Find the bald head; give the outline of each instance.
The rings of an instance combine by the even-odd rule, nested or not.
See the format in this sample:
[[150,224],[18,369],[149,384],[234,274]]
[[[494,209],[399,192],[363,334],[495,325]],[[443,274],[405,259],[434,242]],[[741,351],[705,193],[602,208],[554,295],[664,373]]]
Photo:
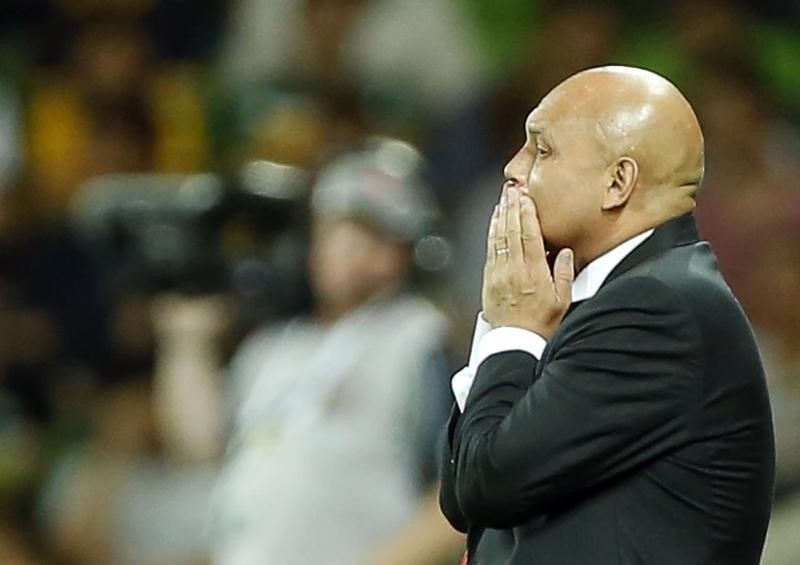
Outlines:
[[672,83],[657,74],[642,69],[620,66],[610,66],[583,71],[565,80],[547,95],[538,108],[571,122],[595,137],[602,156],[612,159],[625,156],[635,159],[639,167],[639,181],[646,187],[667,187],[698,186],[702,179],[704,164],[704,142],[699,123],[688,101]]
[[703,137],[696,117],[689,103],[672,83],[652,72],[631,67],[611,66],[583,71],[565,80],[544,97],[526,120],[526,143],[505,167],[506,179],[531,195],[536,202],[545,241],[553,249],[570,246],[580,261],[582,248],[586,262],[627,238],[694,209],[694,196],[703,176],[704,160]]

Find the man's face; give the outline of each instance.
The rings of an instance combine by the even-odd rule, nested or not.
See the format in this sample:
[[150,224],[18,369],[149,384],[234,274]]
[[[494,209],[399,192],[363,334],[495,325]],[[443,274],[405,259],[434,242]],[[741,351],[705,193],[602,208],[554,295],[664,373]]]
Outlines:
[[523,192],[528,192],[535,202],[546,247],[551,254],[565,247],[576,248],[591,233],[593,225],[601,214],[603,175],[608,164],[604,162],[596,131],[584,117],[572,115],[564,110],[562,100],[549,96],[527,117],[525,143],[504,168],[506,178],[515,182]]
[[358,221],[346,218],[320,216],[314,219],[312,226],[309,260],[309,270],[312,288],[316,298],[323,303],[340,307],[354,307],[377,292],[381,291],[388,278],[402,270],[400,246],[380,237],[377,233]]

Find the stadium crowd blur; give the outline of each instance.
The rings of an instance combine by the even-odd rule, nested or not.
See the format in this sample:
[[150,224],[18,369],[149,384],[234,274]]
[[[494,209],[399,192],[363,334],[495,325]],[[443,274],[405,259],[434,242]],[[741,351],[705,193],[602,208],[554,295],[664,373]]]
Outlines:
[[332,563],[325,555],[349,555],[352,563],[453,563],[462,544],[435,513],[435,444],[447,415],[449,374],[465,357],[479,295],[485,231],[505,161],[522,139],[524,116],[554,84],[581,68],[610,63],[638,64],[665,74],[685,91],[698,112],[707,140],[707,171],[697,210],[700,226],[754,324],[769,374],[778,449],[776,507],[764,564],[800,563],[800,219],[800,5],[776,1],[677,0],[665,3],[498,0],[10,0],[0,3],[0,564],[77,564]]

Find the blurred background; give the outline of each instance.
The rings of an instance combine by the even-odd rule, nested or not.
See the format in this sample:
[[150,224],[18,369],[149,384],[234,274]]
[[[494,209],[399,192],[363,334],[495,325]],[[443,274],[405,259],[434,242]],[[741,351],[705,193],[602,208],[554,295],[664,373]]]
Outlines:
[[754,324],[769,374],[778,449],[776,504],[764,565],[800,564],[800,159],[800,3],[791,1],[675,0],[671,2],[493,0],[2,0],[0,15],[0,564],[437,564],[457,562],[464,546],[436,511],[436,464],[449,404],[449,375],[465,361],[479,298],[486,223],[500,186],[502,165],[523,141],[523,120],[539,98],[565,77],[588,66],[616,63],[644,66],[668,76],[684,91],[698,112],[707,140],[707,175],[699,197],[699,224]]

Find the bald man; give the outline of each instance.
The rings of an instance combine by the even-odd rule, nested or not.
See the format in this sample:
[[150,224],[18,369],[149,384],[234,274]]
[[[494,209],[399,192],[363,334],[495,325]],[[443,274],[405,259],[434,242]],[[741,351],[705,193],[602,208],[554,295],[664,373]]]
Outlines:
[[454,528],[467,533],[469,564],[582,565],[757,565],[770,513],[774,462],[773,435],[763,369],[748,320],[718,269],[712,248],[699,237],[692,212],[704,169],[702,133],[690,104],[670,82],[648,71],[624,67],[605,67],[577,73],[551,91],[525,121],[526,142],[505,168],[506,181],[490,222],[483,288],[483,311],[478,320],[469,364],[452,379],[456,402],[448,429],[449,441],[442,469],[441,508]]

